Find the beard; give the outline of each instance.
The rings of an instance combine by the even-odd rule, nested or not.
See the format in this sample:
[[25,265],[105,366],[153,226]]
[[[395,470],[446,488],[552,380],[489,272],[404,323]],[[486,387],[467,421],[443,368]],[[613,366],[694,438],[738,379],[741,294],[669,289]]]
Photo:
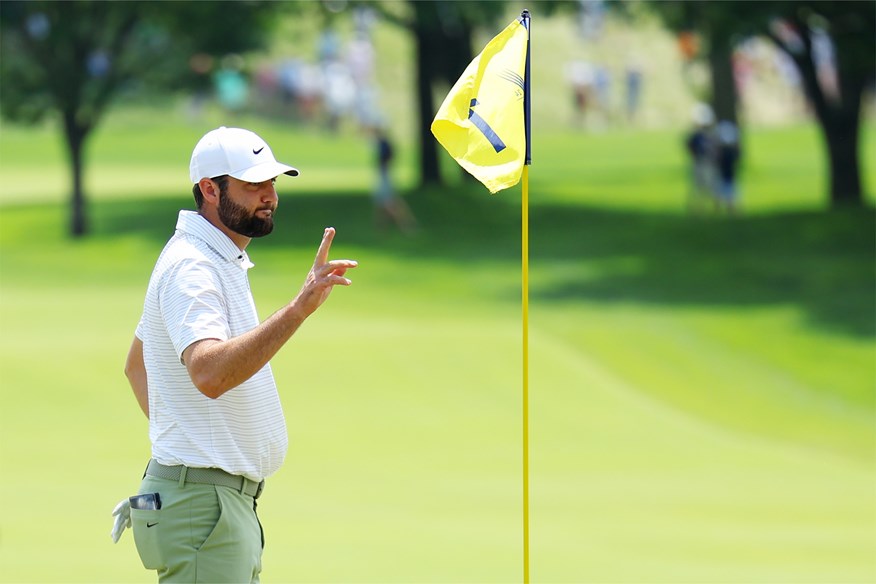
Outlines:
[[250,213],[247,209],[233,201],[226,193],[221,193],[218,210],[219,218],[226,227],[237,233],[246,237],[255,238],[264,236],[270,234],[273,229],[273,217],[260,218],[255,213],[258,211]]

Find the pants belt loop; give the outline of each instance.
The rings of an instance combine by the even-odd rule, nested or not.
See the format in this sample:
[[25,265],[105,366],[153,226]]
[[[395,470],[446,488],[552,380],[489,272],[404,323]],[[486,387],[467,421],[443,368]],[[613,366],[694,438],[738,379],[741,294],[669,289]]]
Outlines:
[[179,482],[179,487],[184,489],[187,473],[188,467],[187,467],[183,465],[181,468]]
[[248,480],[245,476],[241,476],[241,484],[239,490],[239,491],[241,495],[245,495],[245,493],[246,487],[249,481]]

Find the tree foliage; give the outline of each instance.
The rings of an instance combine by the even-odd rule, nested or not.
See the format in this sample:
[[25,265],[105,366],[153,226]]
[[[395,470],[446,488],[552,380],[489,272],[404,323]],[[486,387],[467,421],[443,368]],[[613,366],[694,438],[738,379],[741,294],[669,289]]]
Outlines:
[[[866,91],[874,89],[876,78],[876,6],[873,2],[800,1],[796,2],[765,2],[765,9],[772,8],[773,12],[764,33],[790,56],[800,72],[805,92],[822,129],[830,163],[829,191],[833,205],[863,205],[863,188],[860,167],[860,136],[862,99]],[[826,54],[824,38],[828,38],[834,54]]]
[[71,232],[76,237],[87,231],[82,180],[83,149],[88,136],[100,121],[112,100],[125,90],[182,89],[204,81],[190,66],[190,59],[197,54],[216,57],[258,48],[267,40],[266,28],[279,3],[243,1],[225,2],[106,2],[79,0],[66,2],[6,0],[0,3],[0,114],[11,120],[33,124],[49,115],[57,115],[61,121],[72,167]]
[[473,58],[472,38],[478,27],[496,27],[499,15],[506,9],[506,2],[483,0],[473,0],[462,2],[428,2],[409,0],[403,5],[393,2],[366,3],[379,13],[383,19],[409,31],[414,38],[415,52],[415,84],[416,90],[418,141],[420,145],[420,176],[422,184],[441,184],[438,157],[438,148],[430,130],[431,121],[437,109],[433,93],[440,86],[449,89]]

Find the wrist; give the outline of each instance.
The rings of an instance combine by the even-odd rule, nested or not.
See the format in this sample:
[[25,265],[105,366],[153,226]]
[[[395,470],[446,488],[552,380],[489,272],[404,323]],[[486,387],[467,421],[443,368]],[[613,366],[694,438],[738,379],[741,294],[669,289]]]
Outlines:
[[293,331],[304,322],[309,314],[301,304],[297,297],[286,305],[284,312],[284,316],[292,327]]

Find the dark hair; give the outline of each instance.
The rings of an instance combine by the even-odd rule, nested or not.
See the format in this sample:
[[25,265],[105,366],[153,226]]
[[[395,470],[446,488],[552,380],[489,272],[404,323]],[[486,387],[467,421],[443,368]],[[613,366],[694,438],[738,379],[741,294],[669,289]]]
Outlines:
[[[217,183],[219,187],[219,192],[220,196],[226,195],[229,175],[222,175],[220,176],[210,178]],[[192,189],[193,195],[198,209],[200,210],[203,204],[203,200],[204,198],[200,188],[199,183],[195,183]]]

